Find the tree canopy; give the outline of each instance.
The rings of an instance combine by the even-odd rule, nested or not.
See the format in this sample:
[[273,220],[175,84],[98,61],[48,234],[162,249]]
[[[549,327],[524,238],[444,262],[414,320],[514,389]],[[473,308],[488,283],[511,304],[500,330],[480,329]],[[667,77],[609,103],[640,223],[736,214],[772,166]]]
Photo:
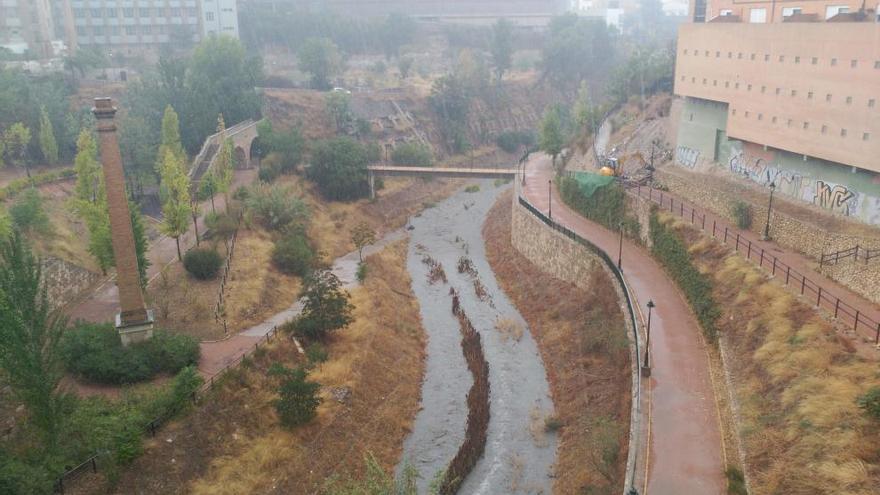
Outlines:
[[548,28],[548,34],[542,49],[542,65],[543,77],[548,79],[561,90],[572,91],[591,73],[598,73],[607,69],[614,59],[615,52],[612,34],[604,21],[583,19],[573,14],[555,17]]
[[369,186],[367,180],[367,167],[370,161],[369,152],[363,145],[349,138],[342,137],[318,142],[313,149],[311,166],[307,170],[307,177],[316,183],[322,195],[329,200],[353,200],[366,196],[369,192]]
[[493,27],[492,33],[491,48],[492,61],[497,81],[500,81],[503,77],[504,73],[510,69],[512,65],[513,46],[512,31],[512,24],[505,19],[499,19]]
[[331,87],[331,78],[335,77],[342,69],[342,58],[336,45],[328,38],[310,38],[301,45],[297,53],[299,68],[304,71],[311,74],[311,88],[323,90]]

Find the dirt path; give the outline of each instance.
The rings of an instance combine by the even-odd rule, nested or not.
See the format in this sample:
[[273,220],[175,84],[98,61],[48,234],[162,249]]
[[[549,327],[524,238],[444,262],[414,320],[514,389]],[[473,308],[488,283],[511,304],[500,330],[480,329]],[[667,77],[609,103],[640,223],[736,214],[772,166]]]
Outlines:
[[[714,224],[715,236],[723,239],[725,228],[728,232],[728,242],[733,245],[738,234],[740,238],[740,254],[755,260],[761,258],[760,252],[765,252],[769,255],[759,263],[762,267],[779,277],[785,278],[786,270],[780,267],[774,270],[771,255],[780,262],[791,268],[791,273],[799,283],[788,285],[789,290],[801,294],[801,275],[805,275],[809,281],[806,285],[804,297],[814,305],[819,297],[818,288],[822,291],[821,307],[833,313],[835,309],[835,302],[838,298],[854,309],[844,308],[840,313],[841,322],[851,328],[855,328],[855,309],[859,312],[861,319],[856,333],[866,342],[876,344],[877,333],[880,328],[880,307],[835,281],[816,271],[817,263],[804,255],[789,250],[772,241],[763,241],[756,233],[739,229],[721,217],[705,209],[697,208],[691,203],[667,192],[662,192],[663,210],[671,211],[677,216],[683,216],[684,220],[689,221],[693,210],[696,227],[700,228],[703,224],[701,217],[705,215],[705,232],[711,236]],[[659,202],[661,191],[650,191],[646,188],[629,190],[630,193]],[[750,253],[745,247],[750,241],[752,246]],[[868,316],[870,323],[865,322]]]
[[[699,327],[688,305],[674,284],[645,250],[626,241],[623,247],[623,271],[639,305],[643,307],[652,299],[656,305],[652,318],[651,346],[652,370],[649,395],[650,421],[649,455],[646,492],[653,495],[701,494],[708,495],[725,493],[724,470],[724,450],[719,429],[719,417],[710,376],[706,346]],[[608,252],[616,252],[618,248],[617,234],[587,220],[564,205],[554,187],[552,194],[552,217]],[[531,203],[544,212],[548,209],[548,182],[553,176],[550,157],[536,153],[527,166],[524,193]]]
[[[115,282],[115,275],[111,275],[90,293],[81,297],[80,301],[68,309],[68,316],[73,320],[82,320],[98,323],[112,321],[119,310],[118,289]],[[178,260],[176,243],[173,238],[163,236],[149,244],[147,256],[151,264],[147,271],[147,279],[152,283],[165,266]],[[249,169],[236,171],[234,182],[231,188],[233,190],[240,186],[250,184],[256,178],[257,169]],[[180,243],[182,251],[195,244],[194,231],[190,228],[186,234],[181,237]],[[219,195],[214,199],[217,210],[222,211],[225,207],[225,201],[223,195]],[[206,201],[201,204],[202,214],[211,211],[210,201]],[[206,230],[204,222],[205,215],[201,215],[198,222],[200,234]]]

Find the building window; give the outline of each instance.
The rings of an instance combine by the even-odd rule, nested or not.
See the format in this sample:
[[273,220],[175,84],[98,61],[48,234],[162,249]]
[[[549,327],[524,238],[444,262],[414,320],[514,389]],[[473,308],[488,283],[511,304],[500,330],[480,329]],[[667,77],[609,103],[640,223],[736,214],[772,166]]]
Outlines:
[[683,54],[686,55],[688,54],[688,49],[684,49]]
[[142,17],[151,17],[151,9],[149,8],[140,8],[139,11],[139,16]]
[[762,86],[761,88],[761,92],[762,94],[766,92],[766,86]]
[[692,83],[695,83],[695,77],[692,77],[691,80]]
[[797,90],[793,90],[795,89],[791,90],[791,97],[793,97],[797,96]]
[[874,65],[874,69],[880,69],[880,61],[875,61]]
[[795,56],[795,64],[799,64],[800,62],[800,56]]
[[811,62],[812,65],[817,65],[818,62],[818,58],[816,57],[812,57]]
[[94,25],[93,30],[94,35],[99,36],[103,36],[104,34],[104,26],[95,26]]
[[841,134],[840,132],[841,137],[846,137],[847,135],[847,130],[845,129],[841,129]]
[[780,63],[784,62],[785,58],[785,56],[784,55],[780,55],[778,60],[779,60]]
[[82,18],[86,17],[86,13],[84,9],[73,9],[74,17],[78,18]]
[[758,120],[761,121],[763,120],[763,115],[764,114],[760,113],[758,115]]
[[847,105],[851,105],[852,103],[852,97],[850,96],[849,95],[846,99],[846,103]]
[[732,109],[732,115],[735,116],[736,116],[737,111],[736,109]]
[[831,102],[832,96],[832,94],[828,93],[830,94],[826,94],[826,102]]
[[736,82],[738,83],[735,83],[735,89],[739,89],[740,83]]
[[777,117],[775,116],[773,116],[771,120],[773,124],[776,124],[777,122]]
[[692,112],[689,117],[689,121],[692,122],[694,118],[694,114]]
[[90,17],[94,19],[101,18],[102,18],[102,9],[98,8],[94,8],[90,9]]
[[729,58],[727,59],[732,59],[732,52],[728,52],[727,57]]
[[827,133],[827,125],[822,125],[821,130],[821,132],[823,135]]
[[780,95],[781,95],[781,88],[777,87],[775,93],[777,96]]
[[791,127],[793,122],[792,119],[787,119],[787,126],[790,127]]
[[716,58],[720,58],[720,51],[716,51],[715,54]]
[[743,56],[742,52],[739,52],[738,55],[738,59],[742,59],[743,57]]
[[766,23],[766,17],[767,13],[766,8],[751,8],[750,11],[749,23]]
[[209,21],[214,21],[215,18],[214,13],[215,12],[206,12],[206,20]]
[[[188,7],[186,10],[188,16],[191,17],[196,17],[197,15],[197,9],[193,7]],[[708,56],[708,51],[706,51],[706,56]],[[228,9],[223,9],[226,10]]]
[[752,84],[748,84],[747,87],[747,91],[751,91],[752,89]]
[[142,26],[141,27],[141,33],[147,35],[152,33],[152,26],[148,25],[144,25]]
[[713,80],[713,86],[716,87],[717,87],[718,80],[717,82],[717,80]]
[[108,8],[106,12],[106,17],[109,18],[116,18],[117,16],[117,10],[114,8]]
[[803,128],[804,130],[808,130],[809,126],[809,122],[805,121],[803,124]]
[[174,7],[173,6],[170,10],[170,16],[173,17],[177,18],[181,16],[180,13],[180,8]]
[[865,132],[862,137],[863,141],[868,141],[870,138],[870,133]]
[[791,16],[795,14],[800,14],[803,10],[799,7],[784,7],[782,10],[783,17],[787,17]]
[[126,7],[128,8],[123,8],[123,14],[125,18],[133,18],[134,16],[134,9],[130,7]]
[[832,58],[830,63],[832,67],[837,65],[837,60],[836,58]]
[[76,26],[76,31],[77,35],[81,36],[85,36],[85,30],[84,26]]
[[730,9],[721,9],[719,13],[720,16],[728,16],[733,15],[733,11]]
[[729,88],[729,85],[730,87],[729,81],[725,81],[725,88]]
[[811,91],[809,92],[808,93],[808,99],[813,99],[813,97],[814,93]]
[[114,25],[112,26],[108,26],[108,30],[110,35],[118,36],[120,31],[118,26]]
[[876,100],[872,98],[873,99],[869,99],[868,103],[868,107],[871,108],[875,107]]
[[851,68],[856,68],[858,64],[858,61],[856,60],[851,60]]
[[131,36],[135,35],[136,33],[135,26],[129,25],[127,26],[125,26],[125,34]]
[[704,56],[708,57],[709,55],[709,51],[707,50],[704,51]]
[[770,55],[769,54],[765,54],[764,56],[764,60],[765,62],[769,62],[770,58]]
[[829,19],[841,13],[849,13],[849,7],[845,5],[841,5],[835,6],[826,6],[826,15],[825,20]]
[[702,81],[703,85],[706,85],[707,83],[707,79],[705,78],[704,77]]
[[745,118],[749,118],[750,114],[749,110],[748,112],[747,110],[745,113]]
[[753,61],[756,59],[756,54],[754,53],[753,52],[750,56],[750,60]]
[[684,82],[685,80],[685,76],[681,76],[681,81]]

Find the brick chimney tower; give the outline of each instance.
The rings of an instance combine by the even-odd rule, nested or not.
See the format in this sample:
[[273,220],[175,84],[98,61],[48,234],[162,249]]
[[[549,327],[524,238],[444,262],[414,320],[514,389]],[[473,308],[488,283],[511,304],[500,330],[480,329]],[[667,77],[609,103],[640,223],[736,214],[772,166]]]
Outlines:
[[116,326],[124,345],[152,338],[153,312],[146,309],[140,283],[134,237],[125,185],[121,154],[118,143],[114,118],[117,111],[110,98],[96,98],[93,113],[96,118],[110,219],[111,239],[117,274],[117,285],[121,310],[116,319]]

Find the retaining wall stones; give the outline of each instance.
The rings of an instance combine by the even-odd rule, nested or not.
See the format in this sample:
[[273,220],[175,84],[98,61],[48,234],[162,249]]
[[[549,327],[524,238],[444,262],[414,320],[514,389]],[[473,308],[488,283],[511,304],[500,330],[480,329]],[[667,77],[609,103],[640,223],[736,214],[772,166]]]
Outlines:
[[46,285],[48,299],[52,308],[59,308],[75,300],[81,292],[87,289],[101,278],[98,274],[59,258],[49,256],[41,259],[43,279]]

